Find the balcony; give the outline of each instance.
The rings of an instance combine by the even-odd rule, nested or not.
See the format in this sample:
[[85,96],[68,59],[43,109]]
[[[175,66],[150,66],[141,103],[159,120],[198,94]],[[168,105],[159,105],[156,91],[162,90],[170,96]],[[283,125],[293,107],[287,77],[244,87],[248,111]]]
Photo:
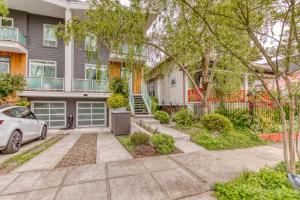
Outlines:
[[[116,49],[112,49],[110,55],[110,60],[113,61],[121,61],[127,59],[127,56],[128,58],[129,54],[133,54],[134,55],[133,58],[134,60],[145,61],[146,61],[146,57],[147,53],[146,48],[143,47],[139,49],[135,47],[130,49],[128,45],[122,45],[120,48]],[[132,51],[134,52],[129,52]]]
[[86,79],[73,79],[72,84],[72,91],[77,92],[108,92],[108,82],[106,81],[88,80]]
[[26,39],[24,35],[20,32],[18,28],[2,27],[0,27],[0,38],[1,44],[0,42],[0,47],[2,51],[16,52],[21,53],[26,53],[26,51],[27,51],[25,47],[26,45]]
[[64,79],[62,78],[55,78],[37,77],[27,77],[25,78],[26,84],[25,90],[36,91],[64,91]]

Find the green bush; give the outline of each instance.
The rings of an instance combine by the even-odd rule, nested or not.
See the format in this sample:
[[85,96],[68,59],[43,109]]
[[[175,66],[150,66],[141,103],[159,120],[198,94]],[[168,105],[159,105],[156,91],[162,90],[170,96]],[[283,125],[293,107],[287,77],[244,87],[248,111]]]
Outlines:
[[9,95],[13,93],[13,92],[20,91],[24,90],[25,82],[25,81],[22,75],[12,75],[8,73],[0,73],[0,99]]
[[233,130],[233,125],[229,119],[223,115],[219,114],[206,114],[208,115],[204,115],[201,119],[202,124],[209,130],[214,131],[225,132],[229,132]]
[[165,124],[169,123],[170,117],[168,113],[164,111],[156,111],[154,115],[154,118],[160,121],[160,123]]
[[175,146],[174,144],[175,142],[172,136],[167,135],[163,134],[155,134],[150,137],[151,142],[157,151],[161,154],[167,154],[171,153],[175,150]]
[[128,101],[127,99],[124,95],[120,94],[112,94],[107,100],[108,106],[109,108],[114,109],[123,107],[127,107],[128,103]]
[[220,200],[241,200],[239,199],[248,200],[264,200],[262,199],[271,200],[300,200],[300,197],[297,191],[293,189],[286,176],[286,172],[280,170],[269,168],[265,168],[257,172],[245,172],[237,178],[229,182],[225,183],[218,183],[214,185],[215,195]]
[[158,99],[155,97],[151,97],[151,109],[152,113],[155,113],[158,109]]
[[30,102],[25,100],[22,100],[20,101],[15,105],[25,107],[29,107],[31,103]]
[[190,110],[183,108],[181,110],[177,112],[174,118],[175,121],[177,126],[183,128],[188,128],[192,127],[192,126],[194,123],[194,117],[193,112],[190,111]]
[[111,92],[124,95],[127,96],[128,96],[129,91],[128,86],[127,80],[123,78],[122,79],[120,78],[114,78],[110,81],[109,86],[109,88]]
[[140,132],[136,132],[132,134],[131,133],[129,140],[130,138],[130,142],[136,147],[141,145],[145,145],[149,144],[150,136],[144,133]]

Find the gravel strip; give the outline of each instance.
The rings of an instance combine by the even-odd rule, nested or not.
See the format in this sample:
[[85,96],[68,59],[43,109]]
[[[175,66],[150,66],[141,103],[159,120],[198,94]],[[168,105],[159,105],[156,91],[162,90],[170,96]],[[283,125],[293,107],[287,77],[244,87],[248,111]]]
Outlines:
[[66,167],[82,165],[89,164],[94,164],[96,163],[97,141],[97,134],[83,134],[77,141],[74,145],[57,165],[56,168]]

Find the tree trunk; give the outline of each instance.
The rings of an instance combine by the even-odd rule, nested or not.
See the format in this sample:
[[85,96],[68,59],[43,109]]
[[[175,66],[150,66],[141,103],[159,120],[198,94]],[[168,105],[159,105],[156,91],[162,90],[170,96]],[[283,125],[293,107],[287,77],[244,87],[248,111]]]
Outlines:
[[298,158],[298,161],[300,161],[300,154],[299,150],[300,136],[300,118],[298,115],[298,129],[297,133],[296,146],[296,150]]
[[210,83],[209,76],[209,69],[210,55],[209,57],[210,52],[206,50],[204,54],[202,56],[202,66],[201,64],[202,72],[202,91],[203,97],[201,100],[202,105],[201,110],[201,114],[203,115],[208,114],[208,99],[210,94],[209,87],[209,81]]
[[290,159],[290,163],[291,173],[296,173],[295,149],[295,140],[294,129],[295,111],[295,97],[293,94],[290,98],[290,102],[289,107],[290,105],[289,111],[290,109],[289,122],[289,147]]

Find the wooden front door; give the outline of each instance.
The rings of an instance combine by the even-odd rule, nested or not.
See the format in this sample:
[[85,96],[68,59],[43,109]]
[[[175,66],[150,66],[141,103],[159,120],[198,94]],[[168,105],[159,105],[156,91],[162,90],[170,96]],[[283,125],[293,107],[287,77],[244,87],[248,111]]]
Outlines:
[[132,82],[133,82],[132,87],[133,87],[132,90],[134,94],[140,94],[141,92],[142,75],[142,71],[141,69],[137,70],[137,69],[133,71]]

